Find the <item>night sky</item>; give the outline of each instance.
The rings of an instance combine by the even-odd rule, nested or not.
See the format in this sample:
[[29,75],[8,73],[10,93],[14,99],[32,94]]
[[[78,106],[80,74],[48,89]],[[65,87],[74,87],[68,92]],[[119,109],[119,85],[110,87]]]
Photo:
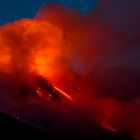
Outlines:
[[1,0],[0,3],[0,23],[1,25],[5,23],[17,20],[23,18],[29,18],[33,17],[38,10],[41,6],[43,4],[53,3],[62,4],[67,7],[70,8],[74,9],[79,10],[81,14],[84,14],[88,12],[96,6],[96,0],[20,0],[22,1],[18,0]]

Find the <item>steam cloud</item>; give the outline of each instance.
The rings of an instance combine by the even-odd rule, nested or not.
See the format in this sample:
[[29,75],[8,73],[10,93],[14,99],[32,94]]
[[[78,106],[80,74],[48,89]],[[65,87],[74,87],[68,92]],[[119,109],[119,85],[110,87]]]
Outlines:
[[[86,15],[82,16],[78,11],[71,10],[56,4],[45,5],[40,8],[34,19],[23,19],[19,21],[1,26],[0,31],[0,89],[1,93],[0,104],[0,111],[12,114],[16,110],[18,110],[19,116],[24,120],[28,120],[32,123],[40,126],[49,131],[59,133],[64,132],[64,128],[70,129],[71,127],[77,129],[81,128],[80,132],[87,130],[89,134],[89,130],[96,130],[97,124],[95,123],[100,123],[106,127],[108,124],[117,131],[123,133],[129,133],[138,137],[140,137],[140,111],[139,107],[140,103],[140,90],[139,86],[140,82],[140,47],[140,2],[137,0],[112,0],[101,0],[98,4],[97,8]],[[50,102],[46,102],[40,99],[29,98],[24,99],[15,93],[18,86],[24,83],[30,83],[36,74],[42,75],[50,80],[54,84],[70,94],[75,99],[75,103],[68,104],[62,102],[56,103]],[[82,114],[83,118],[79,119]]]

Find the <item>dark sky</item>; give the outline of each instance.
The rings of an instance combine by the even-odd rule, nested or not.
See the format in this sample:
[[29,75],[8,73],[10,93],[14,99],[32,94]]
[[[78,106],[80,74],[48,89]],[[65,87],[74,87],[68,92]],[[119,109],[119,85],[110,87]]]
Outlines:
[[68,7],[79,10],[81,13],[82,14],[87,12],[94,8],[96,5],[96,1],[98,0],[1,0],[0,3],[0,25],[1,25],[8,22],[23,18],[33,17],[42,4],[55,3],[60,3]]

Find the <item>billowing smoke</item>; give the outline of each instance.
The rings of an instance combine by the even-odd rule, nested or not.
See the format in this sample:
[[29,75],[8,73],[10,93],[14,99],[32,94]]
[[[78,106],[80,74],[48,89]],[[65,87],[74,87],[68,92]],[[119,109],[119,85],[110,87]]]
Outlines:
[[[34,19],[23,19],[19,21],[1,26],[0,31],[0,71],[1,75],[0,80],[1,87],[0,110],[7,113],[16,115],[24,120],[32,121],[30,122],[49,131],[59,133],[65,133],[65,128],[75,131],[79,129],[79,132],[89,133],[96,130],[97,124],[98,123],[109,129],[111,129],[116,132],[127,133],[140,137],[140,115],[139,111],[140,99],[139,100],[140,90],[139,86],[140,82],[140,66],[139,62],[140,58],[140,14],[139,16],[140,2],[137,0],[123,0],[100,0],[96,9],[95,9],[86,15],[82,15],[78,12],[64,7],[61,5],[55,4],[45,5],[40,8]],[[21,85],[31,85],[33,80],[38,74],[48,79],[53,84],[72,96],[74,103],[60,101],[55,103],[38,98],[30,97],[24,97],[19,94],[18,90]]]

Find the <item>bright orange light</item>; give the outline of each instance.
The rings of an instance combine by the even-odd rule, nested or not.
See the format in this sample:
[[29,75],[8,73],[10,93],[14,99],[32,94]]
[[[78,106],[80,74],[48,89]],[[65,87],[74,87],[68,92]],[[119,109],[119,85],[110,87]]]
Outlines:
[[43,76],[48,77],[54,77],[58,67],[61,59],[63,55],[62,53],[63,35],[62,30],[58,27],[52,24],[47,21],[41,21],[33,19],[24,19],[19,21],[5,25],[1,27],[0,28],[0,72],[2,73],[6,73],[7,71],[12,74],[12,72],[15,72],[22,73],[23,71],[27,73],[37,73]]
[[67,98],[72,101],[74,101],[68,94],[56,87],[53,87],[57,90]]

